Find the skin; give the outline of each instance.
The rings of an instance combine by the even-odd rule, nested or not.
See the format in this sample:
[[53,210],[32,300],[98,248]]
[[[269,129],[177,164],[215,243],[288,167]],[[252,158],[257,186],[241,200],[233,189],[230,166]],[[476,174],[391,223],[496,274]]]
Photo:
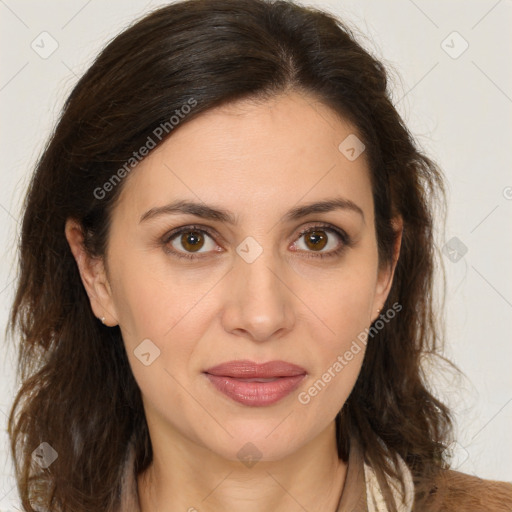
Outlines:
[[[123,183],[123,189],[113,215],[106,258],[91,258],[84,252],[79,224],[69,218],[65,233],[75,257],[95,315],[111,326],[120,326],[134,376],[141,390],[154,453],[153,464],[137,479],[142,511],[267,511],[335,511],[345,481],[346,465],[337,458],[334,420],[355,384],[364,357],[364,348],[305,406],[297,398],[322,376],[377,317],[391,286],[400,240],[398,236],[393,263],[379,266],[371,185],[365,154],[350,162],[337,146],[356,129],[312,98],[293,92],[259,102],[245,101],[215,109],[179,126],[171,137],[147,156]],[[282,360],[300,365],[308,372],[298,389],[274,405],[262,407],[242,406],[217,391],[202,372],[213,365],[236,359],[259,361]],[[184,213],[159,215],[140,222],[143,213],[179,199],[201,202],[228,210],[236,216],[236,225]],[[166,248],[187,253],[178,236],[166,244],[161,238],[172,229],[193,224],[212,228],[213,236],[206,235],[199,259],[189,260],[173,256]],[[288,222],[282,216],[293,207],[342,196],[358,205],[365,216],[345,208],[310,215]],[[319,250],[307,245],[302,230],[324,222],[345,231],[353,241],[339,255],[320,259],[318,252],[329,253],[344,243],[336,234],[323,226],[329,244]],[[147,367],[134,356],[134,349],[146,338],[160,349],[160,355]],[[238,255],[235,249],[250,235],[264,251],[250,264]],[[236,453],[250,441],[262,458],[250,468],[240,461]]]

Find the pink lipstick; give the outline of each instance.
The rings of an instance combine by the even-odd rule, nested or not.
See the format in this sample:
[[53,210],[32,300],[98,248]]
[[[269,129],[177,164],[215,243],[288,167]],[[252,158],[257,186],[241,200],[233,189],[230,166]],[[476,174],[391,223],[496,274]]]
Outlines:
[[304,368],[284,361],[272,361],[260,364],[246,360],[226,362],[208,369],[204,373],[216,389],[238,403],[250,406],[258,407],[271,405],[279,401],[296,389],[307,373]]

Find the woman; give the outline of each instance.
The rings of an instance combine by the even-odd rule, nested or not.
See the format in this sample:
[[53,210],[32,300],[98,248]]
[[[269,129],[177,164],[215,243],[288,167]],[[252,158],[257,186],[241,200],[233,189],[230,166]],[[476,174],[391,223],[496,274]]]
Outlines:
[[107,46],[70,94],[61,118],[35,172],[26,201],[20,250],[21,270],[11,320],[12,332],[19,332],[21,388],[12,409],[9,428],[21,500],[25,510],[74,511],[357,511],[512,510],[512,484],[484,481],[450,470],[445,453],[452,436],[450,410],[430,393],[419,366],[423,354],[437,351],[440,343],[432,302],[434,254],[432,214],[436,195],[443,195],[441,172],[417,148],[387,95],[385,70],[333,16],[286,2],[255,0],[187,0],[157,10],[119,35]]

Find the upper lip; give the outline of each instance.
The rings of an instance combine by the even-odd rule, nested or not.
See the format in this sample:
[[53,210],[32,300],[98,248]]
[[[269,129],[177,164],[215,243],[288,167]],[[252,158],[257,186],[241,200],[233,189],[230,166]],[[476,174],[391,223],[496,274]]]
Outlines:
[[279,360],[262,363],[258,363],[247,360],[232,360],[234,361],[225,362],[208,369],[204,372],[212,375],[236,378],[261,378],[284,377],[291,377],[306,374],[306,370],[298,365]]

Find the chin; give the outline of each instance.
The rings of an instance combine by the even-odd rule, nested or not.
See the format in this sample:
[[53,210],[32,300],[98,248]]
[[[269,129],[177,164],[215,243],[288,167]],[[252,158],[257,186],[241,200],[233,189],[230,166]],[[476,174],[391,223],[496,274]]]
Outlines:
[[274,418],[265,421],[253,422],[249,421],[244,424],[236,424],[230,423],[229,431],[232,436],[226,435],[212,439],[204,440],[207,447],[222,458],[232,461],[240,461],[250,467],[258,462],[270,462],[283,459],[300,449],[307,441],[307,437],[298,431],[298,425],[287,424],[287,428],[277,426],[286,415],[278,420]]

